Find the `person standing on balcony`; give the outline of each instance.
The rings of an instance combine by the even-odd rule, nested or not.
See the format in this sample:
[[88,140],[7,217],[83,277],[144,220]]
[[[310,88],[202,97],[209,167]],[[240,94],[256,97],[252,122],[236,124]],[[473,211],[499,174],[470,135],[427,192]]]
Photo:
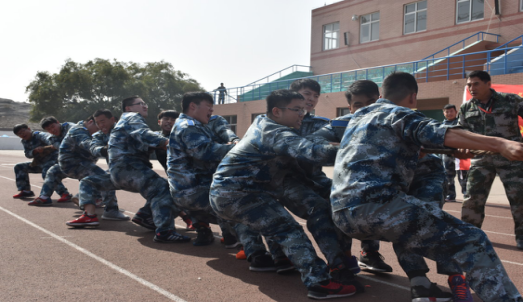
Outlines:
[[[472,132],[488,136],[499,137],[518,142],[523,142],[518,123],[518,116],[523,117],[523,99],[515,94],[499,93],[491,88],[491,77],[486,71],[472,71],[467,77],[467,88],[473,98],[460,107],[459,123],[463,128]],[[494,178],[498,174],[504,186],[506,194],[511,206],[511,210],[515,224],[515,235],[518,249],[523,249],[523,186],[520,181],[523,177],[523,162],[509,160],[498,154],[492,155],[477,155],[472,159],[467,184],[467,195],[462,206],[462,220],[478,227],[482,226],[485,213],[485,206]]]
[[218,104],[224,104],[225,96],[226,94],[227,96],[227,88],[223,86],[225,85],[222,82],[220,85],[215,91],[218,91],[219,93],[219,97],[217,105]]

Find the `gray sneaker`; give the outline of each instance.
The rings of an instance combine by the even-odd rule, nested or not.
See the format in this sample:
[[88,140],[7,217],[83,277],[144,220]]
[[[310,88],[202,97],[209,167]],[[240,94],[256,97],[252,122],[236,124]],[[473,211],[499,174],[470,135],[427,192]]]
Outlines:
[[130,220],[130,217],[122,213],[117,209],[113,209],[115,210],[104,211],[104,212],[101,218],[105,220],[109,220],[122,221]]

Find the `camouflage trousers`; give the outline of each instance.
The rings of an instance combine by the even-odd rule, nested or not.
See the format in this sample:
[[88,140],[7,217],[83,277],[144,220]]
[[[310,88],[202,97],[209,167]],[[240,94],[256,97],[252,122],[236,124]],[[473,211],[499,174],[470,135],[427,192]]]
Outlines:
[[169,191],[169,185],[166,179],[161,177],[143,162],[139,161],[125,162],[111,164],[110,169],[110,178],[114,188],[138,193],[146,200],[145,205],[137,211],[147,216],[152,216],[156,227],[156,232],[175,230],[174,223],[174,219],[179,215],[180,209],[174,203]]
[[447,155],[443,155],[442,158],[445,171],[446,181],[447,195],[449,199],[455,199],[456,197],[455,180],[456,175],[455,162],[455,157]]
[[516,239],[523,239],[523,162],[519,161],[510,161],[500,155],[489,155],[478,158],[471,159],[471,167],[468,175],[467,190],[468,195],[462,206],[462,220],[481,228],[485,215],[485,205],[496,175],[497,174],[502,182],[508,199],[510,204],[511,210],[515,225],[515,231]]
[[464,271],[471,287],[483,301],[512,301],[521,296],[508,276],[490,241],[484,232],[470,224],[464,222],[441,210],[437,205],[423,201],[399,191],[392,201],[383,204],[369,203],[347,208],[333,213],[333,219],[336,225],[350,236],[361,240],[366,239],[389,241],[393,243],[394,250],[432,259],[438,264],[438,273],[457,272]]
[[102,174],[99,174],[88,176],[84,178],[80,181],[79,188],[79,205],[84,206],[88,204],[96,205],[97,194],[101,193],[104,198],[105,207],[105,211],[113,210],[118,209],[118,205],[115,193],[117,189],[111,181],[110,174],[106,173]]
[[257,234],[260,234],[269,240],[280,246],[284,253],[294,265],[296,269],[300,272],[303,283],[308,287],[315,283],[330,279],[328,272],[328,268],[324,261],[318,257],[312,244],[300,225],[295,221],[290,213],[274,197],[267,193],[260,193],[245,194],[241,193],[237,196],[233,194],[227,197],[224,197],[211,194],[211,205],[214,210],[221,218],[243,224]]
[[[43,179],[45,180],[48,171],[52,166],[56,164],[56,161],[49,161],[42,165],[36,166],[34,167],[30,166],[31,162],[19,163],[15,165],[14,170],[16,182],[17,189],[20,191],[25,190],[31,190],[30,182],[29,177],[29,173],[41,173]],[[60,196],[63,194],[68,192],[61,180],[55,188],[55,192]]]
[[176,194],[176,198],[172,187],[171,190],[171,194],[173,197],[174,203],[180,208],[189,211],[191,218],[194,218],[193,224],[197,222],[201,222],[214,224],[218,224],[218,218],[216,214],[212,208],[210,204],[209,197],[209,187],[205,186],[202,186],[197,189],[197,192],[193,194],[180,197],[179,198],[180,194]]

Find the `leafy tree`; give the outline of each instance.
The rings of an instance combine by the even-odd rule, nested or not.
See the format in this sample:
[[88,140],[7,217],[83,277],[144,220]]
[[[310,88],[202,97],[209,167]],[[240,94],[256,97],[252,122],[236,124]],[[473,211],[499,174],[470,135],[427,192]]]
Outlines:
[[38,72],[34,80],[27,86],[26,90],[29,94],[29,100],[33,105],[31,112],[31,121],[37,122],[45,116],[54,115],[58,120],[76,122],[84,119],[98,109],[109,109],[118,117],[121,113],[121,100],[129,96],[140,95],[149,106],[149,114],[147,121],[151,128],[158,129],[156,117],[161,110],[170,109],[181,111],[181,100],[184,92],[202,90],[198,82],[190,78],[185,73],[175,70],[171,63],[165,62],[152,62],[144,64],[119,62],[115,60],[111,61],[97,58],[84,64],[78,63],[68,59],[58,73]]

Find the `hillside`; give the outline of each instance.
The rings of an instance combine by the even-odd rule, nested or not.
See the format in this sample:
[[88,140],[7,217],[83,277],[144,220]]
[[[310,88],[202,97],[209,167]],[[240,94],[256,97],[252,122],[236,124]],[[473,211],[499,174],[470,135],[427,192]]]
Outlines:
[[0,98],[0,130],[5,130],[7,131],[12,130],[13,126],[17,124],[24,123],[28,124],[33,130],[40,129],[40,127],[38,123],[29,122],[29,114],[31,107],[31,103],[14,102],[13,100]]

